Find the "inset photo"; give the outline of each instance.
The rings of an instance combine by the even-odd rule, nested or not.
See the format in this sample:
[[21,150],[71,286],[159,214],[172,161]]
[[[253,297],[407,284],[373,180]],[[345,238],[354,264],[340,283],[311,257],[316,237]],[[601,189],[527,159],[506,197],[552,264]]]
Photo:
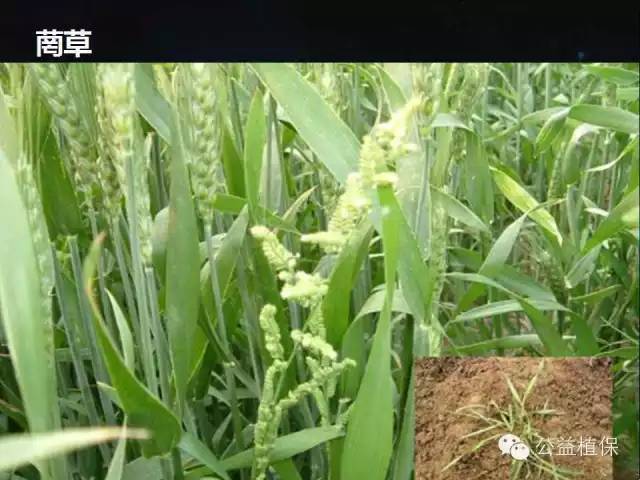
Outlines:
[[441,357],[420,359],[415,363],[416,395],[415,480],[526,480],[608,480],[613,479],[613,457],[618,454],[619,446],[612,429],[612,380],[610,358],[536,358],[512,357],[464,358]]

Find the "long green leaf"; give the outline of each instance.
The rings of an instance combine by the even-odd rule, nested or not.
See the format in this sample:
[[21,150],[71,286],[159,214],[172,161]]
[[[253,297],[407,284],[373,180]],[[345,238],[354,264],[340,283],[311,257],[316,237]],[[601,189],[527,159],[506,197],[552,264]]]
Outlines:
[[618,85],[629,85],[639,81],[640,77],[637,71],[633,71],[618,67],[603,65],[586,65],[582,67],[590,73],[599,77],[604,80],[612,82]]
[[535,141],[536,149],[538,153],[542,153],[546,151],[558,137],[564,126],[570,109],[564,109],[554,114],[546,120]]
[[[247,203],[246,199],[233,195],[218,193],[214,200],[214,207],[221,212],[233,214],[239,214]],[[259,219],[264,219],[265,225],[270,227],[279,229],[293,233],[298,233],[295,227],[292,223],[286,221],[280,217],[258,205],[257,210],[257,215]]]
[[397,110],[403,107],[406,103],[407,99],[400,85],[395,80],[390,69],[394,69],[397,70],[401,68],[398,64],[387,64],[382,68],[378,69],[378,72],[382,86],[386,95],[388,104],[392,110]]
[[[329,427],[322,427],[310,428],[286,435],[277,438],[270,455],[270,461],[277,462],[289,458],[329,441],[344,435],[342,428],[338,426],[331,426]],[[249,449],[222,460],[223,467],[227,470],[233,470],[250,467],[252,465],[254,454],[254,449]]]
[[126,319],[117,301],[109,291],[107,290],[108,297],[113,311],[120,338],[120,342],[122,346],[124,361],[125,364],[130,371],[135,371],[135,366],[134,347],[133,338]]
[[197,324],[199,303],[199,257],[198,232],[193,202],[189,186],[188,174],[183,158],[183,149],[176,138],[171,161],[171,186],[169,212],[166,270],[166,303],[167,327],[171,359],[173,366],[175,387],[178,404],[178,413],[182,411],[190,372],[192,344]]
[[350,129],[327,104],[316,90],[290,65],[279,63],[254,63],[252,67],[287,114],[293,123],[299,134],[339,182],[344,183],[348,174],[356,169],[359,155],[359,141]]
[[585,254],[606,240],[614,236],[625,228],[638,228],[638,224],[640,216],[638,192],[638,187],[627,194],[602,222],[591,237],[586,243],[582,251]]
[[147,457],[168,453],[177,443],[180,436],[180,425],[173,413],[142,384],[126,366],[115,345],[102,319],[100,311],[93,294],[93,283],[104,235],[102,233],[94,242],[84,264],[83,271],[84,288],[92,306],[94,324],[100,348],[108,371],[122,407],[128,416],[130,425],[147,429],[153,437],[142,442],[143,454]]
[[[461,353],[473,355],[480,354],[498,349],[502,349],[506,350],[533,347],[537,348],[543,346],[543,344],[539,336],[535,334],[520,334],[522,335],[507,336],[488,340],[468,345],[456,345],[456,351]],[[572,340],[574,337],[565,336],[564,340]]]
[[106,475],[104,480],[121,480],[123,475],[124,465],[126,458],[127,432],[126,423],[122,429],[120,438],[117,445]]
[[571,319],[571,329],[576,337],[575,350],[577,356],[592,356],[598,354],[600,351],[600,347],[592,329],[587,323],[585,319],[580,315],[571,311],[569,315]]
[[527,215],[522,215],[509,225],[498,238],[487,255],[480,269],[480,273],[486,274],[490,272],[494,272],[505,264],[513,249],[515,242],[519,235]]
[[399,249],[398,231],[401,221],[399,209],[391,208],[396,203],[391,187],[381,187],[378,192],[382,211],[382,223],[386,288],[385,304],[377,325],[372,348],[353,409],[349,421],[342,455],[341,478],[346,479],[366,478],[374,480],[381,480],[386,478],[392,451],[393,429],[393,402],[392,395],[393,383],[391,375],[391,334],[390,321]]
[[491,222],[494,215],[494,202],[493,183],[486,152],[480,138],[471,132],[467,132],[467,154],[465,157],[465,173],[464,177],[465,185],[465,195],[473,211],[479,214],[482,219],[486,222]]
[[[84,428],[70,429],[52,432],[35,434],[18,434],[10,435],[0,438],[0,450],[3,454],[0,458],[0,472],[13,469],[50,458],[63,455],[73,451],[116,439],[122,436],[122,430],[118,427],[103,427],[99,428]],[[146,431],[138,429],[139,430],[128,430],[126,434],[128,438],[146,438]]]
[[[386,293],[384,289],[374,291],[365,302],[356,316],[354,321],[366,315],[373,313],[378,313],[383,310]],[[412,312],[403,296],[402,290],[396,290],[394,293],[392,307],[392,312],[400,312],[408,314],[412,314]]]
[[523,308],[540,338],[550,354],[554,356],[570,356],[571,353],[565,342],[554,327],[549,318],[543,313],[528,302],[521,298],[517,299]]
[[[220,291],[224,301],[227,290],[231,281],[233,272],[244,240],[248,223],[248,210],[243,210],[233,223],[227,232],[215,256],[215,264]],[[216,310],[214,304],[214,297],[211,286],[211,272],[208,260],[202,268],[200,272],[200,280],[201,302],[204,309],[211,321],[213,327],[213,322],[216,318]]]
[[597,247],[592,250],[578,259],[566,275],[567,282],[569,287],[573,288],[589,277],[595,268],[600,251],[601,250]]
[[441,112],[436,115],[430,126],[433,128],[459,128],[465,130],[470,131],[470,128],[457,116],[451,113]]
[[454,197],[434,187],[431,187],[432,198],[433,198],[442,203],[446,210],[448,215],[462,223],[476,230],[486,232],[490,232],[489,228],[476,214]]
[[551,322],[540,310],[532,305],[530,301],[506,288],[497,282],[483,275],[453,272],[446,275],[449,277],[473,282],[477,282],[495,288],[504,292],[518,301],[530,320],[533,327],[550,354],[556,356],[571,356],[570,351],[560,335]]
[[[490,317],[512,312],[523,311],[520,303],[516,300],[505,300],[491,303],[469,310],[459,315],[453,322],[462,322]],[[568,309],[557,302],[541,300],[530,300],[531,305],[540,310],[549,310],[568,311]]]
[[178,447],[191,456],[205,465],[215,473],[225,480],[229,480],[229,476],[221,462],[209,449],[206,445],[201,442],[198,438],[189,433],[183,433],[183,434]]
[[139,112],[156,131],[167,144],[172,144],[171,132],[172,128],[171,123],[173,117],[171,111],[171,107],[166,100],[154,86],[152,64],[136,64],[135,72],[136,105]]
[[[393,480],[411,480],[414,467],[414,448],[415,426],[415,375],[411,374],[409,382],[408,390],[402,423],[397,444],[397,451],[393,468]],[[413,373],[413,364],[411,368]]]
[[607,297],[617,292],[623,288],[621,284],[615,284],[605,288],[588,293],[588,294],[576,296],[571,298],[571,301],[589,303],[598,302]]
[[[579,162],[579,157],[573,155],[583,138],[589,135],[594,136],[594,134],[601,130],[600,128],[589,124],[579,124],[574,130],[565,151],[562,160],[562,176],[565,184],[576,183],[583,173],[582,169],[585,168],[580,160]],[[559,161],[559,159],[555,159],[555,161]]]
[[639,115],[617,107],[610,107],[582,104],[584,105],[574,105],[570,110],[569,117],[579,121],[629,134],[638,134],[639,130]]
[[43,208],[51,236],[58,235],[81,234],[83,227],[83,221],[77,199],[77,195],[74,191],[71,180],[66,172],[64,162],[60,154],[55,136],[51,132],[46,138],[41,147],[40,161],[38,171],[38,177]]
[[273,468],[276,472],[281,480],[303,480],[295,465],[291,459],[287,459],[276,463],[272,465]]
[[257,90],[251,103],[247,121],[246,132],[246,139],[244,151],[244,159],[245,189],[250,210],[251,215],[255,218],[258,204],[259,206],[260,184],[262,172],[263,150],[265,145],[266,131],[265,115],[263,105],[263,100],[261,92]]
[[[486,276],[493,277],[502,267],[506,263],[507,259],[510,255],[516,240],[520,232],[526,218],[526,214],[520,216],[506,228],[494,243],[486,258],[480,267],[478,273]],[[457,311],[463,311],[468,309],[477,298],[483,294],[484,290],[482,284],[476,283],[467,291],[458,303]]]
[[13,120],[9,112],[2,87],[0,87],[0,151],[4,151],[7,157],[13,162],[18,158],[19,151],[18,138]]
[[245,197],[245,188],[244,181],[245,177],[243,161],[237,150],[232,137],[226,125],[222,125],[222,159],[224,170],[224,175],[228,192],[241,197]]
[[148,459],[144,457],[139,457],[124,466],[122,480],[166,480],[162,474],[161,459],[158,457]]
[[529,212],[530,218],[552,234],[560,245],[562,244],[562,236],[554,219],[548,211],[542,208],[536,208],[540,205],[527,190],[523,188],[520,184],[502,171],[492,168],[494,180],[496,184],[506,198],[522,212]]
[[[53,271],[40,272],[37,255],[45,259],[51,254],[46,245],[34,245],[34,237],[29,220],[29,213],[23,201],[14,170],[2,150],[0,150],[0,252],[0,316],[9,346],[9,350],[31,432],[42,432],[54,430],[60,426],[54,358],[53,333],[52,319],[47,317],[43,304],[50,300],[42,296],[40,280],[41,275],[53,278]],[[64,475],[64,468],[61,462],[51,465],[58,475]],[[46,479],[51,478],[48,466],[40,465],[41,475]],[[48,266],[51,261],[50,257],[43,265]]]
[[323,315],[327,332],[327,340],[336,347],[339,347],[343,336],[348,326],[351,294],[356,275],[359,270],[366,255],[373,230],[370,222],[365,222],[360,227],[350,238],[338,257],[329,279],[328,289],[322,305]]
[[402,295],[416,320],[420,322],[428,322],[434,284],[434,277],[424,261],[417,241],[408,223],[402,213],[396,197],[391,195],[386,206],[398,217],[398,222],[396,234],[399,239],[399,249],[402,253],[398,260],[398,274]]

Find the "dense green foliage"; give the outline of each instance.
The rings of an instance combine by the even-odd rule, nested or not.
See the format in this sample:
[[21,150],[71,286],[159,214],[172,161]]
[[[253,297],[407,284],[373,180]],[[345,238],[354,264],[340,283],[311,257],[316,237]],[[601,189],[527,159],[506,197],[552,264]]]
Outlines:
[[[614,432],[622,446],[615,468],[630,471],[638,461],[638,162],[638,64],[448,64],[7,64],[0,71],[0,479],[252,479],[413,479],[413,358],[443,355],[564,356],[612,356],[614,377]],[[19,462],[3,452],[23,452]],[[104,426],[126,426],[120,434]]]

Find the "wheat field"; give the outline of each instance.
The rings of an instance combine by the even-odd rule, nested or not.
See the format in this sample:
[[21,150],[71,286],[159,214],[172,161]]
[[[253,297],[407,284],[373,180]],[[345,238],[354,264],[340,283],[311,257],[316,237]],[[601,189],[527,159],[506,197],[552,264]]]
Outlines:
[[0,480],[72,479],[407,480],[414,478],[414,359],[438,356],[606,356],[614,359],[614,432],[620,446],[615,469],[632,474],[638,463],[638,162],[638,64],[450,63],[62,64],[0,64]]

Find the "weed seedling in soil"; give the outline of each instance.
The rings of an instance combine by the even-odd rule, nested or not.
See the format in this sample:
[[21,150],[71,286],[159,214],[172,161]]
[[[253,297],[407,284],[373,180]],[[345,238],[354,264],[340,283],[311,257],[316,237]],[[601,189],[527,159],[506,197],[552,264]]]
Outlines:
[[541,454],[533,448],[541,445],[548,444],[548,441],[536,427],[536,420],[543,417],[557,415],[562,415],[562,412],[548,408],[548,401],[539,409],[531,409],[531,405],[526,404],[544,367],[544,358],[540,362],[536,372],[522,392],[518,392],[509,376],[503,375],[511,395],[510,402],[505,406],[498,405],[493,399],[488,405],[476,404],[467,405],[456,410],[456,414],[475,419],[482,424],[480,428],[462,437],[463,439],[491,434],[478,442],[465,454],[459,456],[442,469],[444,471],[454,466],[465,456],[474,453],[487,444],[495,441],[506,433],[510,433],[518,437],[520,441],[530,447],[530,454],[526,460],[519,460],[513,459],[510,466],[510,480],[531,479],[541,479],[546,472],[555,480],[567,480],[581,476],[581,472],[560,467],[554,463],[551,455]]

